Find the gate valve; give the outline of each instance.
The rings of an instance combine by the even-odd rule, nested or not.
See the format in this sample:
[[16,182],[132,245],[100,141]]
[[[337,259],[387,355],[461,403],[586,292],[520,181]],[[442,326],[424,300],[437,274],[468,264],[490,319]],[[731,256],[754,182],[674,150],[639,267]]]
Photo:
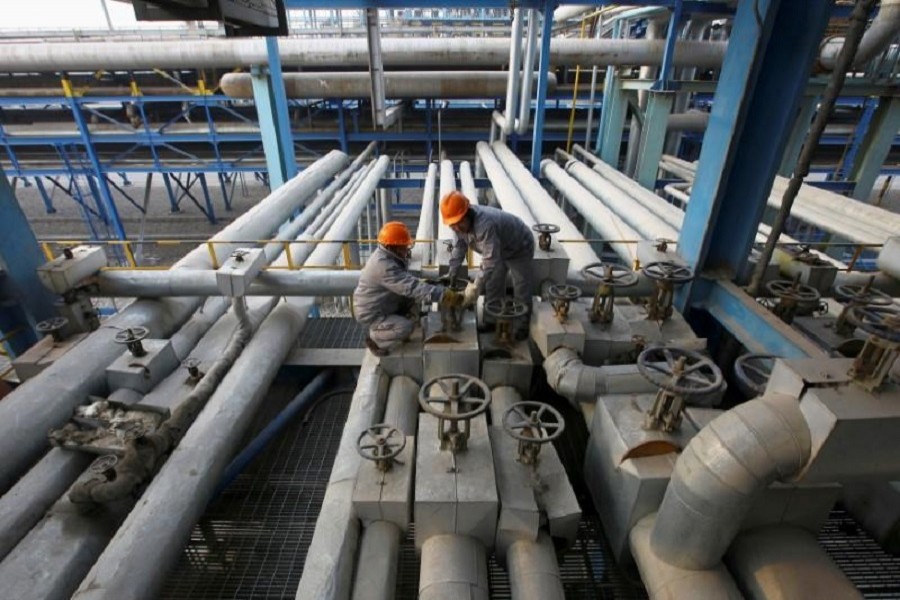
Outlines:
[[513,320],[520,318],[526,315],[528,311],[528,307],[522,302],[509,298],[503,298],[486,302],[484,306],[484,312],[488,315],[496,318],[496,336],[495,340],[498,345],[512,346],[515,341],[513,334],[512,327]]
[[581,294],[581,290],[576,286],[565,284],[556,284],[550,286],[547,293],[554,311],[555,316],[560,323],[566,323],[570,307],[570,303],[578,299]]
[[854,306],[849,309],[848,320],[870,335],[851,367],[850,376],[867,391],[878,391],[888,377],[892,367],[900,351],[900,308],[893,306]]
[[396,458],[405,447],[407,438],[395,427],[384,423],[374,425],[363,431],[357,439],[357,451],[362,458],[375,462],[375,467],[381,472],[387,472],[391,470]]
[[536,469],[541,446],[559,437],[565,429],[565,422],[560,412],[548,404],[535,401],[525,401],[511,405],[503,414],[501,420],[502,426],[505,432],[518,441],[518,461],[525,465],[529,465]]
[[199,367],[202,361],[194,357],[190,357],[182,362],[182,366],[187,369],[189,376],[189,382],[195,383],[201,379],[204,375],[204,373],[200,371]]
[[490,389],[483,381],[473,376],[462,374],[449,374],[430,379],[421,387],[418,398],[420,405],[424,411],[438,418],[438,434],[442,450],[450,450],[453,462],[452,472],[456,472],[455,455],[467,448],[467,441],[471,433],[470,420],[486,411],[491,401]]
[[144,357],[147,353],[140,342],[149,335],[149,330],[145,327],[141,326],[137,326],[124,329],[116,333],[114,338],[114,342],[120,344],[124,344],[128,350],[135,358]]
[[651,296],[648,305],[648,320],[665,321],[673,315],[674,287],[687,282],[694,278],[693,270],[689,267],[672,261],[659,261],[650,263],[642,268],[643,274],[656,283],[656,294]]
[[[462,317],[465,311],[462,306],[446,307],[439,305],[439,312],[441,320],[442,331],[446,332],[451,331],[457,332],[462,330]],[[466,279],[458,280],[455,277],[451,278],[448,277],[446,282],[442,282],[445,287],[462,294],[468,282]],[[461,285],[457,281],[462,281]]]
[[245,249],[238,249],[232,252],[231,256],[235,261],[239,263],[244,262],[245,257],[250,253]]
[[645,349],[638,357],[637,366],[641,375],[659,388],[653,406],[645,415],[644,428],[650,430],[674,431],[680,425],[686,400],[692,396],[703,395],[715,391],[721,387],[724,380],[720,369],[708,358],[696,352],[675,346],[658,346]]
[[821,296],[818,290],[808,285],[799,283],[800,273],[792,280],[771,280],[766,285],[767,291],[779,299],[771,311],[787,324],[791,324],[801,304],[817,304]]
[[734,364],[734,373],[739,387],[748,398],[754,398],[762,395],[766,387],[777,357],[773,355],[752,353],[747,353],[739,357]]
[[837,318],[835,325],[835,332],[847,336],[851,335],[855,327],[848,319],[849,309],[854,306],[889,306],[893,305],[893,299],[888,295],[872,287],[875,277],[871,276],[865,285],[837,285],[834,290],[836,299],[845,305],[842,311]]
[[590,310],[590,322],[611,323],[614,317],[614,311],[615,289],[634,286],[638,281],[637,273],[625,267],[611,263],[591,263],[584,267],[581,272],[584,277],[598,282],[593,301]]
[[54,317],[40,322],[36,324],[35,329],[38,333],[45,335],[49,335],[53,338],[54,342],[62,342],[64,339],[62,332],[68,324],[68,320],[64,317]]
[[551,251],[552,235],[557,233],[561,230],[558,225],[546,223],[539,223],[532,226],[533,231],[539,233],[538,241],[538,245],[541,250],[547,252]]

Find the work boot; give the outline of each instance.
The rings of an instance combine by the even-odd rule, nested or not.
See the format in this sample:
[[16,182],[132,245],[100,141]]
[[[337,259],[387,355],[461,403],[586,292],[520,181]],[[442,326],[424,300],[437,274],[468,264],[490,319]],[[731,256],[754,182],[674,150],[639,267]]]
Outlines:
[[376,356],[381,357],[387,356],[390,352],[388,350],[380,348],[371,338],[367,336],[365,340],[365,344],[368,350]]

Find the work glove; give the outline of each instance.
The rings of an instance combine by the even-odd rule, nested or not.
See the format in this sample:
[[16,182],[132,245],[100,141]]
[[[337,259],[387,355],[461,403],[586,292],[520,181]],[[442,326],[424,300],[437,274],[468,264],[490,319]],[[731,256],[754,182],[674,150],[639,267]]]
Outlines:
[[477,301],[479,294],[479,289],[477,283],[470,282],[466,287],[463,296],[463,306],[466,307],[474,305]]
[[442,309],[452,309],[461,306],[463,302],[463,295],[447,287],[442,294],[440,299],[439,304]]

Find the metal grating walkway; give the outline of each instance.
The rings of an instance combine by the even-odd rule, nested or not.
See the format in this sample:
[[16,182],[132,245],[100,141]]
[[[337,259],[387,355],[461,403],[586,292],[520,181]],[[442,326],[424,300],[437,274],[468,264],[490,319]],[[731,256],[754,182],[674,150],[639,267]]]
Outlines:
[[838,507],[832,513],[820,532],[818,540],[829,555],[867,599],[888,599],[895,600],[900,598],[900,557],[894,557],[884,552],[878,545],[856,522],[843,508]]
[[352,318],[341,317],[333,318],[312,318],[308,319],[296,345],[303,348],[353,349],[364,348],[365,329]]

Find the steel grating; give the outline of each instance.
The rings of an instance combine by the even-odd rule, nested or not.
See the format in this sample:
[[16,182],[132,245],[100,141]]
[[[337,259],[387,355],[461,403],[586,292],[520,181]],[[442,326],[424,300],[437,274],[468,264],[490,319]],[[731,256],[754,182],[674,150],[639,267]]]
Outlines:
[[838,506],[831,514],[829,519],[819,533],[819,542],[834,561],[867,599],[900,599],[900,557],[891,556],[882,550],[878,545],[856,522],[842,507]]
[[306,348],[353,349],[364,348],[365,329],[352,318],[342,317],[332,318],[309,318],[296,344],[297,347]]

